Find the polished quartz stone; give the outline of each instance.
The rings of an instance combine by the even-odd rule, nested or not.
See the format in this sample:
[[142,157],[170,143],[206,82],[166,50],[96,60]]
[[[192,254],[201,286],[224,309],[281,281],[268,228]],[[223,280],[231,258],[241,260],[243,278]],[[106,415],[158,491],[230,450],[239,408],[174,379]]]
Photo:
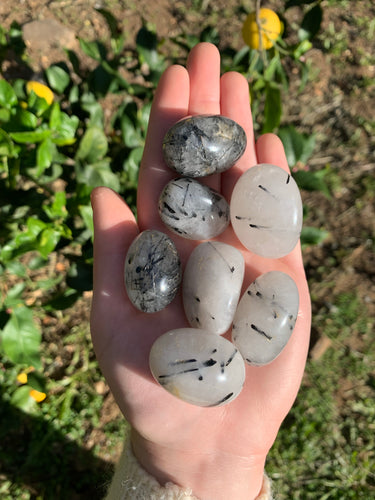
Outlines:
[[125,284],[128,296],[133,305],[141,311],[149,313],[160,311],[172,301],[178,290],[182,278],[181,263],[175,246],[172,240],[162,232],[154,230],[145,230],[134,240],[129,249],[126,257],[124,273],[125,275]]
[[159,213],[162,220],[167,227],[175,233],[185,238],[196,240],[210,239],[220,234],[225,230],[229,223],[230,218],[229,211],[229,205],[223,196],[214,190],[194,179],[188,178],[179,178],[169,182],[162,191],[159,201]]
[[243,386],[245,378],[245,364],[239,352],[231,342],[220,336],[200,329],[181,328],[167,332],[156,340],[151,349],[149,361],[151,371],[156,381],[160,384],[169,392],[175,396],[189,403],[199,406],[220,406],[233,400],[240,392]]
[[270,271],[258,277],[248,288],[240,300],[233,322],[232,333],[232,341],[239,350],[246,362],[252,365],[260,366],[270,363],[279,355],[287,343],[293,331],[297,317],[299,302],[299,296],[297,287],[293,279],[288,275],[279,271]]
[[192,252],[186,266],[183,279],[183,302],[186,315],[189,323],[192,327],[205,329],[217,334],[224,334],[231,325],[240,295],[244,273],[244,260],[240,251],[230,245],[220,242],[211,241],[201,243]]
[[261,256],[272,258],[279,258],[291,252],[297,243],[301,232],[303,214],[301,197],[297,184],[290,174],[279,167],[269,164],[260,164],[249,169],[240,177],[235,186],[231,197],[230,208],[232,226],[238,238],[247,249]]
[[246,146],[246,134],[241,126],[229,118],[219,115],[196,115],[177,122],[167,133],[163,141],[163,153],[166,164],[181,175],[193,177],[200,177],[222,172],[230,168],[244,153]]

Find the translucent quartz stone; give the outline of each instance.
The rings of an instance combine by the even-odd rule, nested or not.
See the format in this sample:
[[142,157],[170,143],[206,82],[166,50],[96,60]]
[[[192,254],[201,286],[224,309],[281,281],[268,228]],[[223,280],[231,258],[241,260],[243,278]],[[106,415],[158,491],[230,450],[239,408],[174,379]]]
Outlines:
[[154,230],[145,230],[134,240],[129,249],[126,257],[124,273],[126,290],[130,300],[136,308],[144,312],[150,313],[160,311],[172,301],[176,294],[182,278],[181,263],[175,246],[172,240],[162,232]]
[[160,384],[169,392],[175,396],[189,403],[199,406],[220,406],[233,400],[240,392],[243,386],[245,378],[245,364],[239,352],[231,342],[220,336],[200,329],[181,328],[167,332],[156,340],[151,349],[149,361],[151,371],[156,381]]
[[231,222],[237,237],[246,248],[259,255],[270,258],[279,258],[288,254],[297,244],[301,231],[303,214],[301,196],[297,185],[292,176],[279,167],[269,164],[260,164],[249,169],[238,180],[234,188],[230,204]]
[[297,287],[291,276],[279,271],[271,271],[258,277],[247,289],[240,301],[233,321],[232,334],[232,340],[248,364],[260,366],[270,363],[279,355],[289,340],[295,325],[299,304],[299,296]]
[[159,201],[159,213],[162,220],[167,227],[172,231],[185,238],[196,240],[209,239],[218,235],[224,231],[229,224],[230,217],[229,212],[229,205],[223,196],[214,190],[194,179],[188,178],[179,178],[169,182],[162,191]]
[[165,161],[169,167],[182,175],[193,177],[200,177],[222,172],[230,168],[244,153],[246,146],[246,135],[241,126],[229,118],[219,115],[196,115],[177,122],[167,133],[163,142],[163,152]]
[[240,251],[225,243],[211,241],[201,243],[192,252],[186,266],[183,279],[183,302],[187,319],[192,327],[205,329],[217,334],[224,334],[231,325],[240,295],[244,273],[244,260]]

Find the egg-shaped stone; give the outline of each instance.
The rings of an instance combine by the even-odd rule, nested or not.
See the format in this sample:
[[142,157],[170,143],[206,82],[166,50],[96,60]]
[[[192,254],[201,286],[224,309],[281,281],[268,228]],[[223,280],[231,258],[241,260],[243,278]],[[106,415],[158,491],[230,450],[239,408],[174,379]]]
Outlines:
[[173,180],[166,185],[161,194],[159,200],[159,213],[162,220],[167,227],[173,232],[185,238],[195,240],[210,239],[215,237],[222,233],[229,224],[230,219],[229,206],[224,197],[216,191],[194,179],[186,177]]
[[242,155],[246,148],[246,133],[238,123],[222,115],[196,115],[183,119],[172,126],[166,134],[163,141],[163,153],[166,164],[181,175],[192,177],[200,177],[222,172],[230,168]]
[[235,233],[243,245],[249,250],[261,256],[271,258],[280,258],[291,252],[298,242],[302,228],[303,214],[301,197],[297,184],[291,175],[280,167],[269,164],[259,164],[244,172],[235,185],[230,202],[231,223]]
[[182,328],[169,331],[157,339],[151,348],[149,360],[151,371],[156,381],[166,390],[183,401],[199,406],[207,407],[224,405],[236,398],[241,391],[245,378],[245,364],[239,352],[231,342],[220,336],[200,329]]
[[251,365],[260,366],[270,363],[279,355],[286,345],[293,331],[297,317],[299,305],[299,296],[297,287],[293,279],[285,273],[278,271],[271,271],[259,276],[248,288],[240,300],[233,322],[232,331],[232,341],[241,353],[246,362]]
[[182,273],[180,259],[173,241],[165,234],[156,230],[145,230],[137,236],[129,248],[126,258],[124,271],[126,291],[130,300],[135,307],[144,312],[151,313],[159,311],[168,305],[174,298],[178,290],[182,277]]
[[240,251],[230,245],[220,242],[208,241],[200,244],[193,250],[186,265],[183,278],[183,304],[188,322],[194,328],[201,328],[217,334],[223,334],[228,330],[232,323],[240,295],[244,273],[244,259]]

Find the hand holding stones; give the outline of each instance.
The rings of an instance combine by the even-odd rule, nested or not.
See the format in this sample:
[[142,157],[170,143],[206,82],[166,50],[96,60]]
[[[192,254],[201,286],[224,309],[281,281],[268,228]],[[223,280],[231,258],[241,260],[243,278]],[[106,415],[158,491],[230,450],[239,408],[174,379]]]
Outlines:
[[[233,400],[241,391],[245,378],[244,359],[249,365],[260,366],[272,362],[282,351],[291,335],[297,317],[299,300],[297,287],[291,277],[279,271],[272,271],[259,276],[248,288],[239,302],[244,272],[244,260],[240,251],[234,247],[217,241],[204,241],[194,249],[187,262],[183,279],[182,298],[187,320],[191,327],[169,331],[157,339],[151,350],[149,362],[151,371],[156,381],[172,394],[185,401],[200,406],[219,406]],[[238,240],[250,251],[267,258],[279,258],[289,253],[298,241],[302,223],[302,204],[298,188],[293,178],[284,170],[271,164],[261,164],[250,168],[238,180],[233,190],[230,206],[222,195],[193,178],[226,171],[243,154],[246,144],[241,127],[224,116],[193,116],[179,122],[168,131],[163,142],[164,159],[170,168],[185,176],[170,181],[160,194],[158,210],[161,220],[170,231],[190,240],[210,240],[221,234],[227,227],[230,219]],[[181,280],[181,271],[176,250],[171,240],[158,231],[145,231],[132,244],[126,260],[125,280],[129,298],[136,307],[144,312],[158,312],[174,299]],[[232,327],[232,342],[220,337]]]

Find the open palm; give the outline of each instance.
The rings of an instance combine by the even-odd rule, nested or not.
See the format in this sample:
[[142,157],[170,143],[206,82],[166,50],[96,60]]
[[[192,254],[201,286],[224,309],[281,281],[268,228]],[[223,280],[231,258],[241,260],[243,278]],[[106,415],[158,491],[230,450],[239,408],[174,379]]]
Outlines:
[[[247,133],[248,145],[243,157],[226,173],[205,178],[205,182],[223,194],[229,202],[234,184],[242,173],[257,163],[272,163],[288,170],[282,143],[272,134],[264,135],[255,143],[249,101],[248,83],[239,73],[229,72],[220,77],[220,55],[213,45],[205,43],[196,46],[189,56],[187,67],[173,66],[167,69],[161,78],[152,107],[146,144],[139,177],[138,194],[138,222],[117,194],[106,188],[97,188],[92,195],[95,234],[94,251],[94,289],[91,324],[94,347],[102,370],[121,409],[133,429],[132,438],[134,452],[142,465],[162,482],[169,481],[192,487],[195,494],[201,498],[227,499],[224,482],[228,482],[228,472],[232,469],[233,478],[243,481],[232,498],[251,498],[251,488],[242,477],[245,473],[254,486],[254,497],[259,489],[265,458],[275,438],[281,423],[293,403],[301,381],[308,347],[310,327],[310,304],[299,244],[288,256],[276,260],[259,257],[246,250],[239,242],[230,227],[218,239],[239,248],[245,259],[246,268],[243,290],[259,275],[270,270],[281,270],[290,275],[297,284],[300,296],[300,308],[294,332],[285,349],[275,361],[262,368],[247,366],[245,386],[239,396],[228,405],[216,408],[203,408],[190,405],[170,395],[153,380],[148,364],[149,351],[155,339],[170,329],[187,326],[180,293],[165,310],[150,315],[136,310],[128,300],[123,281],[123,268],[127,250],[134,238],[145,229],[157,229],[169,234],[177,246],[183,266],[196,243],[168,232],[158,216],[158,199],[163,187],[176,175],[164,165],[161,145],[164,134],[179,119],[192,114],[222,114],[238,122]],[[216,474],[214,487],[206,479],[216,466],[223,469]]]

